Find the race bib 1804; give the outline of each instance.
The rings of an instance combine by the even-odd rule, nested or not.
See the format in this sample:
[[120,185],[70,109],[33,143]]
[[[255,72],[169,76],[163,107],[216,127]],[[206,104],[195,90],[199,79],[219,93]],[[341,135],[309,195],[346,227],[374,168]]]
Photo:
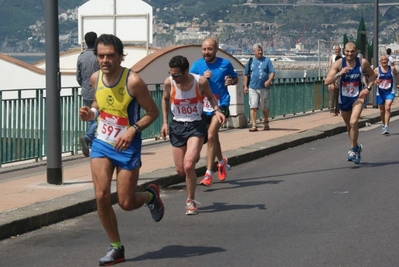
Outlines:
[[114,115],[109,114],[105,112],[101,112],[100,115],[100,119],[98,123],[97,132],[97,138],[111,144],[114,144],[118,136],[119,136],[124,132],[126,131],[128,124],[128,118],[119,117]]
[[192,114],[197,114],[202,111],[198,111],[199,102],[198,97],[193,97],[195,98],[185,99],[174,99],[173,104],[174,105],[173,112],[176,116],[189,116]]

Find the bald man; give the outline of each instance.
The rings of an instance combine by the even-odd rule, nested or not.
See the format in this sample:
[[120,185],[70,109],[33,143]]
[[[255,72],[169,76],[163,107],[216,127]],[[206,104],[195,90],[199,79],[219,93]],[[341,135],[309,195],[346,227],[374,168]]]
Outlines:
[[[347,160],[352,161],[356,164],[360,163],[363,146],[358,143],[358,134],[359,136],[358,121],[364,105],[364,100],[369,95],[376,77],[372,68],[366,59],[357,57],[358,50],[354,42],[351,41],[346,44],[344,49],[345,57],[337,60],[333,63],[325,80],[325,85],[330,85],[340,78],[339,97],[338,101],[342,117],[346,125],[351,147],[348,153]],[[362,81],[363,73],[369,76],[368,84],[364,89]]]
[[199,183],[202,185],[208,186],[212,185],[212,171],[214,162],[216,156],[218,159],[218,177],[220,181],[224,181],[226,178],[226,169],[229,168],[227,162],[227,158],[222,156],[221,147],[218,134],[221,125],[216,116],[213,116],[215,112],[221,112],[228,118],[229,114],[230,97],[227,86],[237,84],[238,80],[238,76],[229,60],[215,56],[218,50],[218,42],[212,38],[206,38],[202,43],[202,58],[194,62],[190,70],[190,73],[201,75],[208,79],[212,92],[218,100],[219,109],[215,111],[207,100],[205,98],[203,111],[207,122],[208,128],[207,155],[207,170],[202,181]]

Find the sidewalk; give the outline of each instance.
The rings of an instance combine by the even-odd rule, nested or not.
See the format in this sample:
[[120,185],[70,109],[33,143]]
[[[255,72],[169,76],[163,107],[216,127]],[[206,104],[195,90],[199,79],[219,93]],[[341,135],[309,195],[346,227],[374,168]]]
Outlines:
[[[39,172],[35,167],[29,174],[18,177],[12,177],[13,172],[25,168],[23,165],[14,168],[14,170],[0,169],[0,174],[7,172],[11,178],[0,180],[1,185],[0,214],[0,240],[37,229],[41,227],[91,212],[96,209],[90,169],[89,159],[79,155],[72,165],[65,164],[64,170],[63,185],[47,185],[45,162]],[[332,117],[327,109],[326,110],[275,118],[270,120],[271,131],[248,132],[248,129],[221,129],[220,133],[223,155],[227,157],[231,166],[235,166],[285,149],[347,131],[340,116]],[[157,140],[145,143],[143,147],[142,156],[143,165],[140,171],[139,190],[143,190],[150,183],[156,183],[162,187],[183,182],[183,178],[177,176],[174,167],[169,140]],[[359,127],[364,127],[367,122],[372,124],[380,121],[379,109],[369,107],[363,110],[362,117],[359,123]],[[205,164],[206,146],[204,146],[201,153],[201,158],[197,165],[197,172],[200,180],[205,172]],[[399,103],[394,103],[392,107],[392,116],[399,116]],[[115,180],[112,187],[115,193]],[[258,127],[262,127],[259,122]]]

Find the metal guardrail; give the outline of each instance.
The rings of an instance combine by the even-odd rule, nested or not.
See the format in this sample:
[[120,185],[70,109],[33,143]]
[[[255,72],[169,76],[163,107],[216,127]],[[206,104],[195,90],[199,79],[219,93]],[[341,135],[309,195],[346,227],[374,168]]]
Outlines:
[[[1,129],[0,152],[0,168],[3,164],[27,160],[41,161],[47,155],[46,128],[46,89],[41,88],[37,89],[0,90],[0,119]],[[328,107],[328,93],[321,77],[308,77],[306,78],[284,79],[275,79],[271,88],[270,105],[270,117],[282,116],[321,109]],[[61,110],[61,137],[62,153],[77,154],[80,149],[79,137],[84,135],[86,131],[86,123],[79,120],[78,111],[83,104],[83,100],[77,87],[71,88],[61,88],[60,106]],[[142,138],[146,139],[159,137],[162,124],[162,116],[159,116],[153,124],[142,132]],[[148,84],[153,98],[160,110],[162,105],[162,84]],[[246,118],[250,118],[249,111],[248,96],[244,94],[244,110]],[[258,112],[258,118],[263,119],[263,112]]]
[[[320,77],[309,77],[305,78],[280,78],[274,80],[270,90],[269,117],[273,118],[279,116],[285,116],[291,114],[295,115],[296,114],[328,108],[328,88],[324,84],[324,79]],[[249,111],[250,113],[248,95],[244,93],[244,110],[246,118],[250,120]],[[263,113],[260,111],[257,112],[257,118],[263,120]]]

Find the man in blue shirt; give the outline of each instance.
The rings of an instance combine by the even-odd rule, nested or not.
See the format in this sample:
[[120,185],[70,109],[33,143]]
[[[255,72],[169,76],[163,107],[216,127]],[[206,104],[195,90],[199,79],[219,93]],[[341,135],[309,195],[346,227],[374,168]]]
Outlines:
[[227,160],[228,159],[222,156],[221,147],[218,134],[221,125],[216,116],[213,116],[215,112],[221,112],[228,118],[229,114],[230,97],[227,86],[237,84],[238,80],[238,76],[229,60],[215,56],[218,49],[218,44],[216,40],[212,38],[206,38],[202,43],[202,58],[194,62],[190,70],[190,73],[201,75],[207,78],[212,91],[218,101],[219,109],[215,111],[206,98],[204,98],[204,104],[203,109],[208,126],[207,157],[207,170],[203,180],[199,183],[209,187],[212,183],[212,170],[215,158],[216,156],[218,159],[218,176],[219,180],[224,181],[226,178],[226,170],[228,167]]
[[270,59],[263,56],[263,50],[262,45],[258,43],[253,46],[254,55],[255,57],[250,59],[247,63],[244,72],[244,93],[249,94],[250,115],[252,122],[252,126],[248,131],[253,132],[259,131],[256,126],[257,114],[257,109],[261,109],[263,113],[264,117],[264,125],[263,129],[268,130],[270,129],[268,120],[269,112],[270,85],[275,75],[275,70],[272,63]]

